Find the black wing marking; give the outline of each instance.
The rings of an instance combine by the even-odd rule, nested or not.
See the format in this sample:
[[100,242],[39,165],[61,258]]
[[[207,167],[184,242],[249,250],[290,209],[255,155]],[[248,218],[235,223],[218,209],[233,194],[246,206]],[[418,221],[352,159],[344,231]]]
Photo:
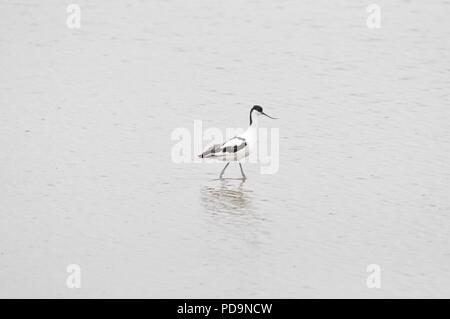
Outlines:
[[[224,153],[236,153],[247,146],[246,140],[244,138],[240,137],[234,137],[225,143],[223,148],[222,151]],[[242,142],[238,144],[236,143],[231,143],[236,139],[237,139],[241,141]],[[224,146],[227,145],[228,144],[234,144],[234,145]]]

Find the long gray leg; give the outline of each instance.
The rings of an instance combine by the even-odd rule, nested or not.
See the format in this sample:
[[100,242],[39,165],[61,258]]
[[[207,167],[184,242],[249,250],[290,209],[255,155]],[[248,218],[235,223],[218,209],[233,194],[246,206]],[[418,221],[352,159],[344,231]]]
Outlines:
[[231,162],[228,162],[223,169],[220,174],[220,177],[218,178],[222,179],[222,177],[226,169],[230,163]]
[[246,179],[246,175],[245,175],[241,164],[239,161],[239,164],[241,172],[243,179]]

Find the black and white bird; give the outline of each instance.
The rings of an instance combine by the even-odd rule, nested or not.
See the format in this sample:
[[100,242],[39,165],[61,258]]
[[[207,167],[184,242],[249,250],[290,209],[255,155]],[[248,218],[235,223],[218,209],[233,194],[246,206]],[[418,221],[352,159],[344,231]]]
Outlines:
[[257,151],[258,124],[260,116],[263,115],[272,119],[276,119],[264,113],[262,107],[258,105],[254,105],[250,111],[250,125],[244,133],[238,136],[232,138],[222,144],[216,144],[209,147],[198,157],[203,158],[208,158],[222,160],[228,162],[221,172],[219,178],[222,179],[224,173],[231,161],[238,161],[242,175],[242,179],[246,179],[240,160],[248,156],[249,154]]

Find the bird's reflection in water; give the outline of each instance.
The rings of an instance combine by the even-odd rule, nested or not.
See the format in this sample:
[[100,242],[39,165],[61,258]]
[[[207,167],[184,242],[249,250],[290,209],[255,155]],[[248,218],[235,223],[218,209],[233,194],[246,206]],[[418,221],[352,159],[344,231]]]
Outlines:
[[213,219],[215,224],[229,225],[230,224],[241,227],[257,227],[265,219],[258,211],[255,206],[258,202],[258,198],[254,192],[245,186],[246,181],[226,179],[227,180],[216,180],[211,184],[202,188],[201,193],[201,200],[207,215]]
[[[226,269],[237,267],[244,272],[249,268],[255,267],[254,262],[261,258],[261,246],[268,241],[270,227],[264,217],[264,213],[260,211],[258,196],[250,187],[246,187],[246,182],[238,180],[215,180],[208,185],[201,188],[201,201],[203,205],[205,213],[204,218],[205,225],[204,230],[207,234],[202,253],[208,264],[212,264],[216,268],[225,267]],[[240,267],[247,262],[248,267]],[[225,252],[218,255],[218,251]]]

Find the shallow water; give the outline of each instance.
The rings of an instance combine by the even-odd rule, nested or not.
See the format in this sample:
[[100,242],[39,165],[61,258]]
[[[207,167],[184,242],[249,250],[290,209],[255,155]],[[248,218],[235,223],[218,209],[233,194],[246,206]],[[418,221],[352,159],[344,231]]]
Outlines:
[[[66,2],[2,1],[0,5],[0,265],[0,297],[450,297],[450,166],[450,66],[448,54],[450,48],[449,1],[377,1],[382,10],[381,29],[367,29],[367,4],[356,1],[137,1],[79,2],[82,11],[81,30],[66,28]],[[280,129],[280,165],[277,174],[262,175],[258,164],[245,164],[246,181],[217,179],[223,164],[175,164],[171,158],[171,133],[180,126],[192,130],[194,120],[203,120],[204,128],[247,127],[249,107],[260,103],[268,114],[281,118],[277,122],[265,121],[264,125]],[[77,263],[82,269],[82,289],[66,288],[66,266]],[[366,284],[368,264],[378,264],[381,269],[381,289],[369,289]],[[231,164],[226,174],[239,178],[239,165]]]

